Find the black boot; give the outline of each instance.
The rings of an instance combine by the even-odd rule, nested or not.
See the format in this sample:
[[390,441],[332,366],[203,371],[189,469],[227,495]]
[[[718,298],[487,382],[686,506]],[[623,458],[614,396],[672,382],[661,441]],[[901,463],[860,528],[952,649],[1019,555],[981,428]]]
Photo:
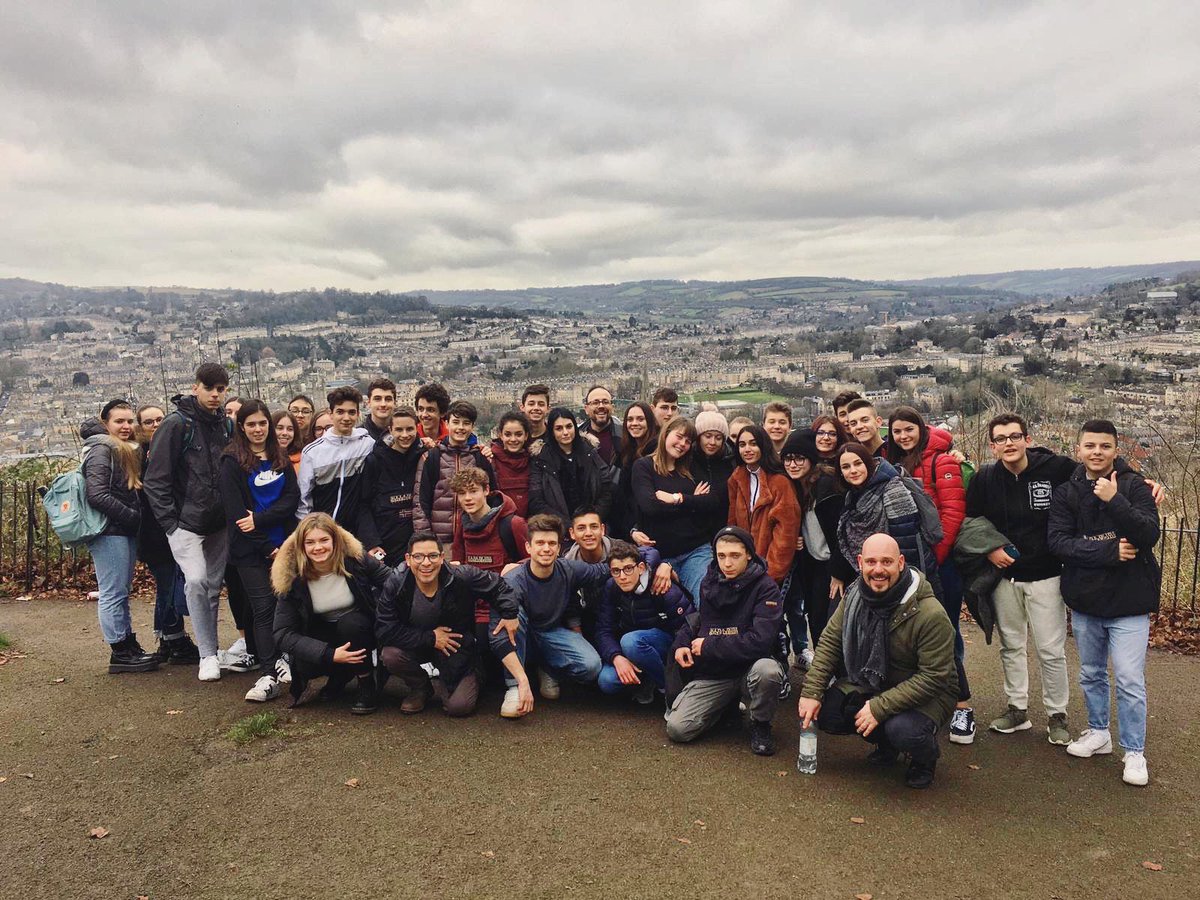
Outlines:
[[172,665],[195,665],[199,663],[200,655],[197,647],[186,633],[181,635],[166,642],[168,654],[168,663]]
[[108,673],[113,674],[131,672],[144,672],[156,670],[159,664],[158,659],[152,654],[147,654],[138,643],[135,635],[131,633],[126,638],[119,642],[111,645],[111,653]]
[[755,755],[769,756],[774,755],[776,751],[772,733],[772,727],[770,722],[762,722],[751,719],[750,724],[750,748]]
[[914,789],[925,789],[931,786],[934,779],[936,764],[936,759],[929,761],[920,761],[913,759],[908,768],[905,781],[907,786]]
[[378,706],[376,681],[374,674],[369,674],[358,677],[358,695],[350,710],[351,714],[362,715],[374,713]]

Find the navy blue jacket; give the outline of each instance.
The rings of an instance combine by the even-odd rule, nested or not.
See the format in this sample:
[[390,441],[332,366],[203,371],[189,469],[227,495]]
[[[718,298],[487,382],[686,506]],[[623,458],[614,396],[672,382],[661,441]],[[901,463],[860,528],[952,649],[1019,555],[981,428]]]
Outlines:
[[[604,663],[610,665],[615,657],[622,654],[620,639],[627,632],[657,628],[672,635],[678,632],[686,617],[694,611],[693,602],[676,584],[672,584],[666,593],[659,595],[651,593],[649,581],[644,591],[623,592],[611,577],[606,584],[597,609],[595,644]],[[653,580],[653,571],[647,573]]]

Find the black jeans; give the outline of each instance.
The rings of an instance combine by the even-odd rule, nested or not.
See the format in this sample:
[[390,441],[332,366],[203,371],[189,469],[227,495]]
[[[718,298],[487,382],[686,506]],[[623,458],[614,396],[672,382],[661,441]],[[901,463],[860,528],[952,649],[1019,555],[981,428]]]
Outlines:
[[[937,742],[938,723],[926,715],[915,710],[907,710],[884,720],[865,740],[891,750],[910,754],[914,762],[931,764],[939,758],[940,752]],[[868,695],[849,690],[844,682],[839,682],[826,691],[817,723],[820,730],[833,734],[855,734],[854,718],[865,703],[870,699]]]
[[237,629],[245,634],[247,652],[258,657],[258,650],[256,638],[253,627],[253,618],[250,604],[240,574],[240,567],[228,563],[225,570],[225,581],[230,609]]
[[253,634],[256,656],[262,664],[264,673],[273,675],[277,656],[273,636],[273,623],[277,598],[270,584],[270,569],[265,565],[240,565],[236,567],[242,588],[252,615],[251,627],[247,629],[247,644],[249,648],[251,634]]
[[335,647],[339,647],[349,642],[352,650],[364,649],[368,651],[364,662],[356,664],[331,663],[327,665],[311,663],[296,659],[292,659],[293,683],[295,688],[298,672],[300,683],[322,675],[328,675],[332,681],[347,683],[354,677],[372,675],[373,669],[370,652],[375,648],[374,625],[373,617],[368,613],[358,609],[352,609],[335,622],[330,622],[319,616],[314,616],[309,620],[308,634]]

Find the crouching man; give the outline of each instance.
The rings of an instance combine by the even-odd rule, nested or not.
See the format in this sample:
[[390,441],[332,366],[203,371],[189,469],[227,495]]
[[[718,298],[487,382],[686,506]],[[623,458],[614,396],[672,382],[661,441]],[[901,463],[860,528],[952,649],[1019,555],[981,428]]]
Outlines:
[[[400,711],[411,714],[421,712],[431,697],[438,697],[447,716],[468,716],[475,710],[480,690],[479,670],[483,648],[478,644],[474,626],[476,597],[485,600],[499,620],[493,634],[493,648],[502,643],[505,651],[496,653],[514,683],[501,708],[501,715],[512,719],[532,711],[534,701],[527,676],[516,653],[519,607],[519,599],[514,589],[499,576],[467,565],[446,566],[443,545],[432,531],[416,532],[409,541],[404,564],[395,570],[401,581],[398,590],[380,597],[376,614],[376,635],[382,661],[387,670],[403,680],[408,690]],[[439,675],[431,681],[424,665],[435,667]]]
[[[668,710],[665,717],[667,736],[674,742],[690,742],[715,726],[738,700],[745,702],[750,719],[751,751],[758,755],[772,755],[775,751],[771,725],[786,675],[780,638],[783,610],[779,587],[768,574],[764,561],[756,554],[750,533],[731,525],[720,530],[713,541],[714,559],[701,582],[699,612],[688,616],[676,636],[673,647],[674,668],[668,674]],[[683,685],[677,691],[676,676]]]
[[[832,734],[858,734],[876,746],[867,759],[882,766],[893,765],[902,751],[911,757],[905,783],[911,788],[927,788],[932,783],[938,756],[937,730],[949,721],[957,701],[957,678],[954,662],[954,628],[923,574],[907,567],[896,540],[882,532],[866,539],[858,559],[861,576],[846,588],[845,597],[824,629],[802,691],[798,712],[805,728],[815,719],[820,729]],[[828,687],[831,677],[843,669],[847,676]]]

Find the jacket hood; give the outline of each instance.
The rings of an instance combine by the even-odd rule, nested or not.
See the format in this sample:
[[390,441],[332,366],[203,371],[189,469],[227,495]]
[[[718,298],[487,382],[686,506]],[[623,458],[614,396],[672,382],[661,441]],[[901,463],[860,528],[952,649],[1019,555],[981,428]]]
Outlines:
[[403,460],[413,458],[418,458],[425,452],[425,448],[420,440],[415,440],[406,450],[400,450],[392,446],[392,437],[389,435],[379,442],[379,448],[376,452],[381,455],[388,454],[388,458],[394,458],[399,460]]
[[348,436],[342,436],[335,433],[331,428],[326,430],[321,439],[332,445],[341,445],[353,443],[358,441],[365,437],[370,439],[370,434],[366,428],[362,427],[356,426]]
[[930,427],[927,431],[927,440],[925,449],[923,453],[923,458],[927,458],[936,453],[943,453],[951,449],[953,442],[953,438],[951,434],[943,429]]
[[[278,597],[284,597],[289,593],[299,573],[298,555],[302,552],[297,539],[298,532],[293,532],[280,547],[271,568],[271,582],[272,588]],[[346,560],[361,560],[364,553],[363,545],[355,536],[340,526],[335,526],[346,547]]]
[[752,552],[750,561],[745,570],[735,578],[727,579],[721,572],[718,564],[714,559],[703,582],[711,587],[704,595],[703,602],[711,605],[714,609],[723,611],[740,603],[747,590],[755,583],[768,576],[766,564],[757,553]]
[[[1058,458],[1058,454],[1043,446],[1032,446],[1027,449],[1027,467],[1023,474],[1030,475],[1037,470]],[[1003,466],[1003,463],[997,463],[997,465]]]
[[510,469],[519,469],[523,467],[527,467],[530,459],[530,455],[527,449],[518,453],[510,453],[499,440],[492,442],[491,446],[494,456],[498,456],[505,461]]
[[898,477],[899,471],[888,461],[881,458],[877,460],[877,466],[875,472],[865,485],[859,488],[852,488],[849,490],[861,492],[878,486]]
[[488,511],[480,522],[474,522],[466,512],[461,513],[464,532],[480,535],[486,534],[498,527],[499,520],[506,516],[516,514],[516,503],[507,495],[500,491],[492,491],[487,496]]
[[107,430],[101,420],[92,416],[81,423],[79,434],[86,442],[91,439],[107,435]]
[[[1123,458],[1118,456],[1114,462],[1114,470],[1119,478],[1127,474],[1138,474]],[[1072,480],[1079,481],[1088,479],[1086,468],[1081,462],[1075,469],[1071,476]]]
[[[717,585],[724,589],[727,585],[735,594],[739,594],[746,586],[766,574],[767,567],[765,562],[755,549],[754,541],[749,532],[737,526],[726,526],[718,531],[711,543],[715,557],[709,566],[709,577],[715,578]],[[751,558],[745,571],[734,579],[726,579],[715,558],[717,541],[725,538],[733,538],[741,542],[746,548]],[[724,596],[729,592],[721,590],[720,595]]]
[[220,420],[225,414],[221,411],[210,411],[201,406],[194,396],[178,394],[170,399],[180,413],[190,418],[212,423]]

